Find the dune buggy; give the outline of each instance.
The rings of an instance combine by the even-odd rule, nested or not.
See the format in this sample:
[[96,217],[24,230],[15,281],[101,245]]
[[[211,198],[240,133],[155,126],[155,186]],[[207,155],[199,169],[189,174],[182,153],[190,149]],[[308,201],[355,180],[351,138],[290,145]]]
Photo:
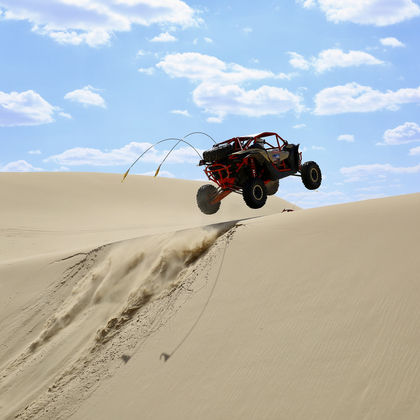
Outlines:
[[205,166],[204,170],[209,180],[214,182],[218,186],[207,184],[200,187],[197,193],[197,205],[204,214],[214,214],[219,210],[222,199],[232,192],[241,193],[245,202],[250,208],[257,209],[263,207],[266,202],[268,196],[276,193],[279,186],[279,180],[288,176],[300,176],[305,187],[310,190],[317,189],[321,184],[322,176],[321,171],[317,163],[310,161],[302,164],[302,155],[299,151],[299,144],[290,144],[274,132],[265,132],[259,134],[232,138],[214,145],[212,149],[205,151],[198,165]]

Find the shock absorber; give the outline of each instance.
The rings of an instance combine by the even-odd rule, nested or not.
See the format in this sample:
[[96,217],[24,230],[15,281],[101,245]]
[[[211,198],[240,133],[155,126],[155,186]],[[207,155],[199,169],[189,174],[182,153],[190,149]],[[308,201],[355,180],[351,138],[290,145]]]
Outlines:
[[251,169],[251,173],[253,178],[255,179],[257,174],[256,173],[256,167],[255,162],[253,158],[250,158],[249,161],[249,165]]

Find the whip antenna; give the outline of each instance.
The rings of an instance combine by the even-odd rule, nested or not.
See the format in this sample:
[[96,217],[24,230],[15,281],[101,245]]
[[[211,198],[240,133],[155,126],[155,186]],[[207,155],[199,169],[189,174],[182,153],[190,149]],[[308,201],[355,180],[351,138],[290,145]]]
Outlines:
[[140,155],[131,165],[124,174],[121,182],[123,182],[127,176],[132,167],[136,164],[138,160],[142,157],[151,149],[155,146],[163,142],[175,140],[177,140],[179,145],[180,141],[188,145],[196,152],[200,159],[202,158],[201,154],[197,151],[197,149],[188,142],[184,140],[179,138],[171,137],[172,138],[167,138],[159,141],[155,143],[149,147],[143,152]]
[[204,132],[200,132],[196,131],[198,132],[192,132],[184,136],[183,138],[186,138],[190,136],[191,135],[196,134],[200,134],[204,135],[208,137],[216,144],[216,141],[208,134]]
[[[159,165],[155,173],[154,177],[156,177],[158,174],[161,168],[161,167],[166,160],[167,158],[178,145],[180,142],[179,140],[171,149],[167,154]],[[206,133],[196,131],[198,132],[193,132],[189,133],[182,138],[184,139],[195,134],[200,134],[204,135],[208,137],[216,144],[216,142],[211,136]]]
[[177,147],[180,142],[179,140],[170,150],[166,155],[162,161],[159,165],[155,173],[154,177],[156,177],[157,176],[159,172],[161,167],[167,158],[173,150]]

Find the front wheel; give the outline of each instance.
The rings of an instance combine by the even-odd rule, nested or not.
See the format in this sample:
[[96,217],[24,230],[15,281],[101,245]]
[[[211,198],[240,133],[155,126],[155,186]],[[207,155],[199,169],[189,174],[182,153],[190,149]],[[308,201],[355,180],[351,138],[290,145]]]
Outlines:
[[245,202],[250,208],[257,209],[262,207],[265,205],[267,197],[267,190],[265,185],[263,181],[259,179],[250,179],[243,187],[243,197]]
[[312,161],[308,161],[303,164],[301,170],[301,175],[302,181],[305,187],[310,190],[315,190],[321,185],[322,177],[321,171],[317,163]]
[[216,203],[212,203],[212,201],[217,195],[217,188],[211,184],[207,184],[200,187],[197,192],[196,198],[198,206],[203,213],[208,215],[216,213],[219,210],[221,203],[220,201]]

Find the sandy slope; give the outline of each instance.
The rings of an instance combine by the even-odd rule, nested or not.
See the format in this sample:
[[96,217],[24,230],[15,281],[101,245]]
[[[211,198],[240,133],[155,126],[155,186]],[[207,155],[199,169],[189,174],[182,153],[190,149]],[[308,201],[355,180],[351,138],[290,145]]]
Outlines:
[[[98,330],[107,326],[107,322],[116,317],[129,318],[142,305],[142,299],[151,300],[173,283],[185,268],[193,263],[195,256],[205,251],[224,230],[224,226],[204,229],[200,226],[242,218],[265,215],[296,207],[276,197],[270,199],[267,206],[258,211],[249,210],[237,195],[225,199],[221,211],[213,216],[203,216],[195,205],[195,193],[201,183],[130,175],[123,184],[119,174],[47,173],[2,173],[0,177],[0,195],[2,199],[0,218],[0,332],[0,367],[2,371],[0,385],[0,418],[11,415],[36,398],[53,383],[57,376],[68,368],[78,370],[80,359],[85,358]],[[92,387],[83,383],[83,389]]]
[[198,211],[195,200],[196,190],[204,183],[164,178],[158,178],[129,175],[122,184],[120,174],[66,173],[0,173],[0,196],[2,201],[0,211],[0,231],[2,239],[0,243],[0,261],[10,260],[62,250],[66,252],[86,246],[92,247],[118,240],[138,237],[142,235],[163,232],[215,223],[228,220],[266,215],[281,211],[284,207],[299,208],[277,197],[270,197],[265,207],[257,211],[247,208],[239,195],[232,194],[223,201],[220,211],[215,215],[207,216]]
[[[18,413],[20,418],[120,418],[125,419],[304,418],[420,418],[420,339],[419,226],[420,194],[286,213],[278,212],[292,205],[274,197],[262,213],[246,209],[238,196],[222,204],[223,212],[211,217],[202,216],[194,207],[195,182],[133,177],[121,185],[117,176],[90,174],[0,174],[2,193],[7,199],[1,211],[0,316],[0,419]],[[159,357],[163,351],[171,357],[165,362]],[[232,219],[246,219],[234,225]]]

